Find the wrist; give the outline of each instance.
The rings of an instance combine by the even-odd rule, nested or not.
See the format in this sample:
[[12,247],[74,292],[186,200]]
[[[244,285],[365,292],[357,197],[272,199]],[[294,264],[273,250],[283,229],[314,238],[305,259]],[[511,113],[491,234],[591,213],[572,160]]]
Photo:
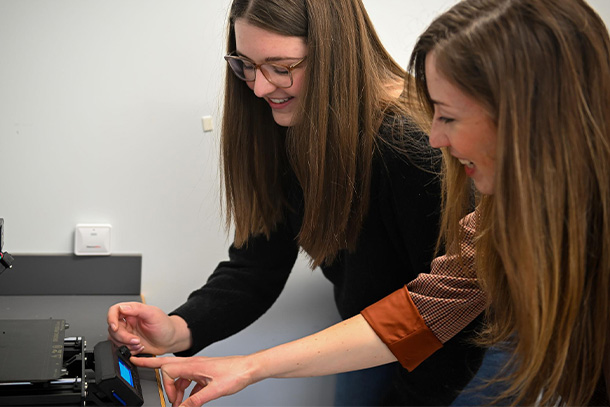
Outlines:
[[167,353],[174,353],[184,351],[190,349],[192,346],[192,337],[191,332],[186,321],[177,315],[170,315],[169,318],[173,328],[173,336],[168,347]]
[[275,377],[277,373],[271,370],[273,366],[277,367],[278,361],[274,364],[269,362],[270,358],[268,354],[268,350],[262,350],[252,354],[244,356],[245,362],[245,370],[248,382],[251,384],[270,378]]

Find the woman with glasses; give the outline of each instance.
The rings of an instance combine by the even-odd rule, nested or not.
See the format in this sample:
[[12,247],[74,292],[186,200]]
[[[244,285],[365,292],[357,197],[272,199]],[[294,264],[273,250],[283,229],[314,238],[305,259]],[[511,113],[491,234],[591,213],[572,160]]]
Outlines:
[[[154,307],[138,304],[118,304],[110,308],[108,318],[110,337],[115,343],[128,345],[133,353],[192,355],[211,344],[242,330],[266,312],[279,296],[301,249],[309,256],[312,268],[317,266],[334,285],[335,299],[340,314],[345,320],[413,280],[421,273],[429,273],[439,229],[440,186],[437,180],[440,155],[431,153],[426,136],[411,119],[412,110],[402,94],[405,73],[382,46],[360,0],[234,0],[230,9],[222,146],[222,154],[227,224],[235,227],[234,242],[229,251],[229,260],[220,264],[203,287],[193,292],[187,302],[168,316]],[[458,315],[449,323],[427,329],[426,317],[432,325],[458,291],[476,297],[475,315],[482,311],[480,293],[472,280],[460,279],[461,288],[450,287],[448,275],[439,294],[445,302],[437,308],[432,295],[422,294],[412,301],[426,306],[421,316],[414,305],[411,315],[419,333],[396,345],[406,347],[411,341],[417,345],[406,369],[397,364],[339,377],[336,405],[448,405],[477,369],[484,351],[468,342],[479,322]]]

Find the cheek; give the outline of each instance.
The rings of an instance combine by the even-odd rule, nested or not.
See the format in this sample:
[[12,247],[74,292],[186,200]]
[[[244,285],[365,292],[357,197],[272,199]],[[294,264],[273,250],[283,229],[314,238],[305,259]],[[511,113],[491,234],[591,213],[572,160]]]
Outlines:
[[497,129],[491,120],[487,119],[481,122],[476,132],[477,136],[474,145],[481,149],[481,152],[483,157],[489,166],[493,166],[495,162],[497,143]]
[[299,73],[293,75],[293,85],[289,88],[287,89],[293,97],[298,97],[301,93],[304,86],[305,79],[304,76],[304,72],[297,72]]
[[491,165],[495,165],[496,154],[497,144],[497,134],[495,128],[489,130],[487,141],[487,151],[489,159]]
[[492,180],[493,180],[495,176],[496,158],[496,143],[495,137],[491,137],[487,139],[485,155],[484,157],[487,176]]

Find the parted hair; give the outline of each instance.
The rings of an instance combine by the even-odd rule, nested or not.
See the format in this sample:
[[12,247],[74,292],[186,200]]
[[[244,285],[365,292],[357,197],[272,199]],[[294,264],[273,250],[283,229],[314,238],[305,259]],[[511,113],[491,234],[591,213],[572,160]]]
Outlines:
[[390,89],[394,86],[402,87],[405,72],[391,57],[380,42],[361,0],[234,0],[229,13],[227,52],[236,51],[234,23],[238,18],[260,28],[283,35],[303,38],[307,47],[307,58],[305,62],[305,82],[300,97],[300,111],[291,127],[285,128],[275,124],[268,104],[255,96],[245,83],[237,78],[227,68],[221,142],[225,213],[228,226],[235,225],[235,245],[239,247],[247,243],[249,237],[262,234],[269,236],[289,210],[286,181],[289,168],[296,175],[304,196],[304,216],[297,243],[311,256],[312,267],[332,261],[340,249],[354,249],[364,217],[368,209],[372,159],[377,140],[377,132],[387,111],[405,112],[405,104],[391,95]]
[[[602,375],[604,352],[609,348],[610,312],[610,41],[603,20],[582,0],[464,0],[437,18],[418,40],[409,64],[420,99],[429,114],[433,108],[426,88],[425,57],[434,50],[439,72],[452,83],[484,106],[498,127],[494,194],[480,197],[477,249],[478,276],[490,299],[489,324],[481,339],[486,343],[509,342],[513,355],[504,373],[510,380],[503,396],[513,404],[566,405],[584,405],[589,402]],[[458,221],[464,214],[471,186],[459,162],[446,154],[444,173],[445,197],[442,235],[449,247],[459,242]]]

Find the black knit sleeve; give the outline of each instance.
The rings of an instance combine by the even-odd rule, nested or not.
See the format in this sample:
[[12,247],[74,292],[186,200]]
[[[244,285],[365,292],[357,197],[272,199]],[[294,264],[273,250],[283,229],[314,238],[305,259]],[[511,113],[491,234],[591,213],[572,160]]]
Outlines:
[[404,255],[403,263],[410,264],[411,279],[416,277],[419,273],[429,273],[439,231],[441,198],[440,172],[441,158],[439,151],[430,147],[427,136],[407,120],[400,129],[400,137],[388,136],[388,132],[396,132],[395,128],[382,128],[384,138],[392,140],[382,148],[383,168],[381,172],[380,191],[382,197],[380,201],[384,212],[383,220],[387,229],[393,232],[397,252]]
[[192,348],[176,354],[180,356],[190,356],[211,344],[234,334],[245,328],[265,313],[277,299],[284,287],[298,254],[298,247],[293,234],[288,227],[280,226],[268,239],[264,236],[253,237],[240,249],[232,245],[229,250],[229,260],[220,263],[203,287],[191,293],[187,301],[169,315],[181,316],[187,323],[191,331],[193,342]]

